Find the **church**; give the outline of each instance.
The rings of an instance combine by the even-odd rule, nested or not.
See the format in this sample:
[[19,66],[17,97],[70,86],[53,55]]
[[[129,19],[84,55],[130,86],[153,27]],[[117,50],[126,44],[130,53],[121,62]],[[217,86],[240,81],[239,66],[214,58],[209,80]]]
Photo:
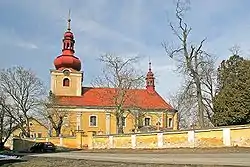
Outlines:
[[[68,28],[64,34],[61,55],[57,56],[54,61],[55,69],[50,69],[51,81],[51,92],[60,99],[60,104],[58,107],[67,113],[64,119],[61,134],[64,136],[68,136],[72,135],[77,131],[82,131],[84,132],[91,131],[97,134],[115,134],[119,131],[116,125],[116,117],[114,113],[115,104],[113,99],[116,88],[96,87],[88,87],[84,85],[84,79],[83,70],[81,67],[81,60],[75,56],[74,44],[75,45],[74,35],[71,29],[70,24],[71,20],[69,18],[68,23]],[[140,118],[140,128],[151,127],[156,128],[156,130],[166,129],[167,130],[178,130],[178,112],[158,94],[155,88],[154,75],[151,68],[151,64],[150,62],[148,72],[145,72],[145,89],[131,89],[126,92],[127,96],[132,97],[136,97],[136,101],[129,98],[125,100],[124,105],[127,109],[131,109],[134,113],[139,112],[143,112],[143,117]],[[136,115],[126,111],[122,122],[124,133],[134,133],[138,122]]]

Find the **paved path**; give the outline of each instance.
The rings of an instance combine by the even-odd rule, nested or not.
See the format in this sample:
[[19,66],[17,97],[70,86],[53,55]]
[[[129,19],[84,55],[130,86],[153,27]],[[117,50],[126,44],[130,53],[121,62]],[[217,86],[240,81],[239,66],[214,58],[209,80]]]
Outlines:
[[129,154],[115,153],[117,154],[109,153],[94,153],[78,152],[73,152],[53,153],[37,154],[31,155],[29,156],[50,157],[57,157],[73,159],[81,159],[99,161],[123,162],[140,163],[147,163],[168,164],[192,164],[215,165],[229,165],[250,166],[250,154],[246,153],[234,153],[212,154]]

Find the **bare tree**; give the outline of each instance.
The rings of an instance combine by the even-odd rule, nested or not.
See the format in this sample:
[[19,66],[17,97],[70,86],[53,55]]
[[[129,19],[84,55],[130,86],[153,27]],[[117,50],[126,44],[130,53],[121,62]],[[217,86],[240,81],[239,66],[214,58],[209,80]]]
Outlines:
[[210,127],[213,126],[212,121],[213,109],[213,105],[212,101],[215,95],[216,88],[216,84],[217,78],[215,64],[215,60],[208,57],[208,59],[206,61],[207,63],[200,67],[202,68],[200,76],[202,85],[202,96],[205,112],[204,116],[205,116],[204,122],[205,120],[205,125]]
[[1,151],[4,147],[4,145],[14,130],[16,129],[16,125],[12,118],[10,117],[8,113],[12,111],[12,107],[7,104],[6,103],[6,97],[2,94],[4,93],[0,92],[0,149]]
[[[131,108],[136,107],[136,94],[130,90],[141,87],[143,82],[143,76],[136,70],[135,65],[139,57],[127,58],[122,58],[116,55],[112,54],[106,54],[99,58],[100,62],[104,64],[104,67],[101,75],[95,80],[94,85],[105,87],[113,89],[107,89],[105,95],[100,95],[100,98],[105,98],[106,94],[111,94],[111,99],[107,99],[114,103],[114,114],[116,118],[116,122],[118,133],[123,133],[123,126],[122,124],[124,116],[128,110],[128,107]],[[129,101],[130,102],[130,106],[126,106],[125,103]]]
[[[192,28],[188,24],[188,23],[184,21],[184,15],[188,8],[188,4],[187,1],[177,0],[175,13],[177,20],[177,25],[174,25],[171,21],[169,25],[171,29],[178,40],[179,45],[177,47],[173,47],[164,42],[162,44],[168,56],[178,61],[178,71],[183,74],[187,78],[188,82],[186,89],[192,92],[190,98],[194,98],[197,105],[198,124],[202,129],[205,125],[205,119],[204,114],[207,109],[204,103],[204,90],[211,89],[204,83],[210,81],[210,74],[211,74],[210,70],[213,64],[211,64],[213,58],[207,52],[203,50],[203,45],[206,39],[201,40],[201,42],[197,45],[191,43],[189,38]],[[210,99],[213,97],[209,97]],[[208,96],[208,94],[205,95]]]
[[[57,138],[59,136],[60,136],[62,128],[65,122],[65,117],[67,116],[67,112],[61,107],[60,108],[59,98],[55,96],[51,91],[48,97],[44,102],[43,100],[43,108],[38,114],[38,116],[44,124],[47,124],[49,131],[55,130]],[[51,132],[50,133],[50,135],[52,135]]]
[[129,114],[131,114],[133,116],[134,120],[134,132],[138,132],[139,129],[143,127],[143,118],[145,117],[146,113],[144,110],[137,108],[139,109],[131,110],[129,108],[128,112],[129,110]]
[[229,47],[229,51],[234,55],[242,55],[242,51],[239,45],[233,45],[230,49]]
[[0,87],[1,91],[5,94],[6,98],[7,105],[11,106],[12,110],[8,112],[10,116],[17,124],[22,131],[24,136],[30,137],[30,132],[29,119],[32,112],[35,113],[40,106],[40,101],[43,97],[45,92],[44,87],[41,81],[31,70],[27,70],[22,67],[18,66],[19,67],[15,67],[1,70],[0,73]]
[[[194,112],[193,108],[195,108],[196,102],[195,104],[195,99],[191,97],[193,93],[192,90],[190,93],[191,87],[190,89],[187,85],[189,84],[187,83],[185,83],[181,89],[177,90],[179,91],[172,95],[170,95],[169,100],[170,103],[178,112],[179,125],[180,129],[186,129],[191,128],[189,127],[195,123],[195,122],[194,118],[196,117],[196,113]],[[189,88],[187,89],[186,89],[187,87]]]

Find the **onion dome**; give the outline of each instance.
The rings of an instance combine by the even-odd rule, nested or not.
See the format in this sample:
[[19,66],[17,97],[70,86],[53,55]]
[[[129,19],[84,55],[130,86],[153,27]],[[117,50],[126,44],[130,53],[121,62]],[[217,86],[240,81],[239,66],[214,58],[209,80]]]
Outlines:
[[58,56],[54,61],[55,68],[58,70],[62,70],[66,68],[75,69],[73,70],[80,71],[81,69],[81,62],[77,57],[69,55],[60,55],[62,56]]
[[69,16],[68,22],[68,26],[67,30],[64,34],[63,43],[62,54],[55,59],[54,61],[54,65],[57,70],[62,70],[66,68],[75,69],[73,70],[80,71],[81,69],[81,61],[75,56],[74,55],[75,52],[74,47],[75,42],[74,38],[74,34],[71,31],[70,24],[71,20]]

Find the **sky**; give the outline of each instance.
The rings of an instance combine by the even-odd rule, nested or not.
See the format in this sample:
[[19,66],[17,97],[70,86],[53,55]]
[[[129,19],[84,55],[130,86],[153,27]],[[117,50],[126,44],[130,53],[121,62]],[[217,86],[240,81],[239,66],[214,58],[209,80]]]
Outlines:
[[[82,0],[22,0],[18,1],[14,0],[0,0],[0,68],[7,68],[18,65],[34,71],[44,82],[49,88],[50,82],[50,69],[54,69],[53,61],[57,56],[61,54],[62,38],[67,26],[68,9],[71,9],[71,27],[76,39],[75,54],[81,60],[84,73],[84,86],[90,86],[92,81],[101,73],[100,63],[97,59],[101,54],[108,53],[112,53],[123,56],[140,56],[141,59],[138,67],[146,73],[148,69],[148,64],[149,58],[152,63],[152,69],[156,77],[156,89],[166,100],[178,90],[182,82],[182,76],[175,71],[177,63],[166,55],[161,44],[164,40],[171,43],[178,43],[169,26],[169,21],[175,21],[174,8],[174,0]],[[235,45],[240,45],[244,57],[249,57],[250,47],[250,0],[190,0],[190,10],[185,16],[186,20],[192,28],[191,37],[191,42],[199,44],[200,41],[207,37],[204,47],[206,50],[217,58],[217,65],[222,59],[227,59],[230,55],[229,48]]]

